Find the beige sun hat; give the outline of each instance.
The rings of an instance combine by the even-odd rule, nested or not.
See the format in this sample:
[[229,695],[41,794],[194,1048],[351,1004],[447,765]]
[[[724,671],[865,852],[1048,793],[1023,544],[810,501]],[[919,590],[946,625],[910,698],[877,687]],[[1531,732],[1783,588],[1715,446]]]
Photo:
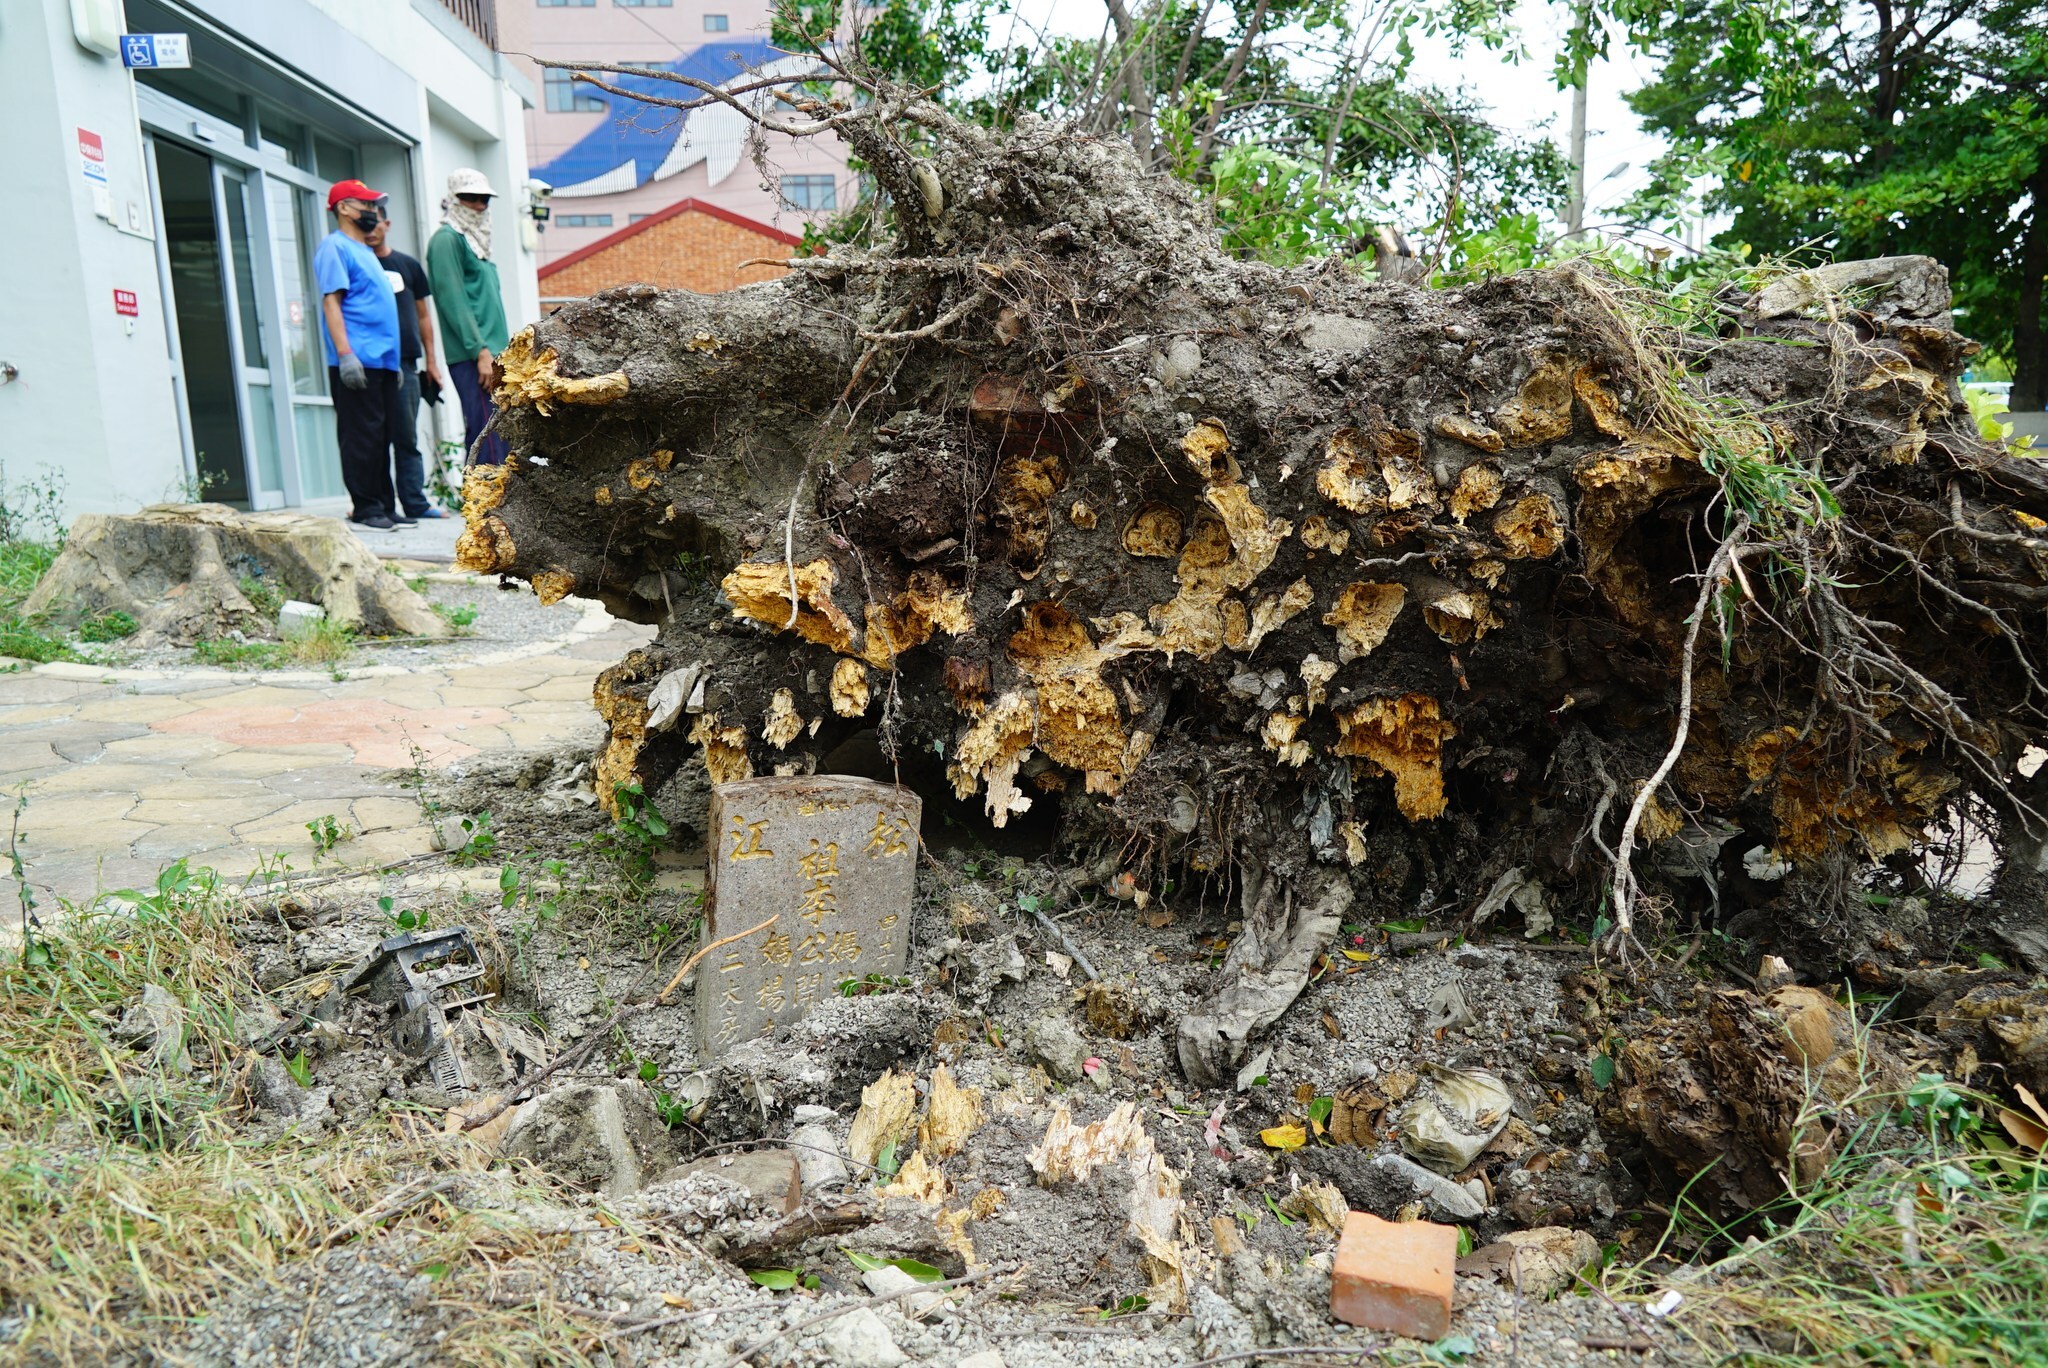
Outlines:
[[447,181],[448,191],[451,196],[466,195],[496,197],[498,192],[493,189],[483,173],[473,168],[460,168],[450,174]]

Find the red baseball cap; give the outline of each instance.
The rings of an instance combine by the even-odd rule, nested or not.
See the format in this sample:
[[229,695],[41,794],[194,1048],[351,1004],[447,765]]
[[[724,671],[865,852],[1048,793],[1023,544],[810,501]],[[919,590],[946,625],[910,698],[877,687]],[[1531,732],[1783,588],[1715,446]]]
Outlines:
[[385,194],[369,187],[356,178],[336,182],[331,186],[327,196],[327,207],[331,211],[342,201],[351,199],[372,203],[386,198]]

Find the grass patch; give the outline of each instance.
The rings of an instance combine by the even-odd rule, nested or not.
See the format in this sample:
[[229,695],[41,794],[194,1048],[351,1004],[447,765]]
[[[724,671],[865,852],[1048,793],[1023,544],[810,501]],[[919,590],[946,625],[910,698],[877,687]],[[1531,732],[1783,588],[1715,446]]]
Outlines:
[[84,620],[80,625],[78,633],[81,640],[92,642],[109,642],[124,639],[134,634],[140,625],[132,615],[122,611],[115,610]]
[[295,629],[279,641],[238,641],[231,638],[208,639],[194,643],[193,654],[202,662],[227,668],[271,670],[298,665],[333,665],[346,658],[353,646],[353,630],[347,626],[325,618]]
[[244,598],[264,617],[274,624],[286,599],[284,592],[268,579],[260,575],[246,574],[239,578],[238,586]]
[[281,668],[288,663],[283,642],[238,641],[228,637],[196,641],[193,646],[194,656],[203,663],[230,668],[269,669]]
[[0,654],[38,663],[85,659],[69,642],[50,632],[48,623],[40,614],[33,617],[21,615],[20,606],[58,554],[57,546],[31,541],[11,540],[0,541]]
[[[428,1137],[383,1118],[315,1141],[294,1136],[265,1145],[237,1133],[243,1078],[254,1060],[234,1039],[237,1012],[263,996],[233,930],[251,910],[213,874],[180,862],[165,870],[153,888],[119,894],[71,915],[0,961],[0,1307],[5,1307],[9,1361],[87,1363],[179,1360],[189,1324],[244,1290],[293,1287],[324,1249],[360,1240],[397,1265],[431,1270],[451,1328],[434,1352],[437,1363],[585,1363],[589,1332],[544,1292],[516,1306],[491,1297],[500,1266],[521,1263],[561,1243],[503,1211],[467,1209],[449,1194],[453,1177],[480,1173],[489,1160],[474,1147]],[[112,1025],[153,984],[181,1006],[190,1071],[159,1070],[115,1036]],[[562,1200],[536,1186],[531,1196]]]
[[[1723,1361],[1757,1365],[1831,1363],[1893,1368],[1930,1364],[1987,1368],[2048,1363],[2048,1161],[1997,1133],[1998,1103],[1959,1092],[1928,1078],[1907,1097],[1904,1117],[1920,1124],[1917,1142],[1899,1127],[1872,1127],[1857,1137],[1821,1179],[1759,1211],[1755,1233],[1713,1267],[1712,1290],[1686,1292],[1698,1304],[1672,1321]],[[1714,1240],[1733,1235],[1682,1211],[1678,1223]]]

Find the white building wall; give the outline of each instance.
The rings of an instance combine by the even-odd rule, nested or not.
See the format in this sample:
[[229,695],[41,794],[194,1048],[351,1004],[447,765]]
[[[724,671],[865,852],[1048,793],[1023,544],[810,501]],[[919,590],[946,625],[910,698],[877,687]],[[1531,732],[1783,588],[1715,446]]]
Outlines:
[[[142,144],[128,75],[116,60],[89,52],[73,39],[69,0],[7,0],[0,8],[0,129],[6,129],[5,170],[11,206],[8,247],[0,256],[0,361],[18,368],[17,379],[0,386],[0,465],[12,485],[58,470],[71,512],[115,511],[174,496],[187,475],[178,431]],[[115,223],[96,215],[91,183],[83,175],[77,136],[80,127],[101,135]],[[139,318],[117,316],[113,291],[135,292]]]
[[[182,494],[192,476],[184,455],[144,148],[131,74],[113,57],[90,51],[74,39],[70,0],[0,0],[0,157],[13,207],[7,251],[0,253],[0,360],[19,369],[15,382],[0,385],[0,465],[16,485],[48,468],[60,471],[70,517],[84,511],[123,511]],[[527,173],[525,110],[532,97],[528,81],[432,0],[163,0],[165,7],[226,31],[237,43],[386,125],[415,146],[364,144],[363,178],[394,192],[394,243],[418,255],[435,224],[448,170],[475,165],[501,190],[494,241],[513,329],[539,317],[536,259],[521,230]],[[96,131],[104,141],[113,223],[97,215],[78,151],[77,129]],[[114,289],[135,293],[139,318],[115,313]]]

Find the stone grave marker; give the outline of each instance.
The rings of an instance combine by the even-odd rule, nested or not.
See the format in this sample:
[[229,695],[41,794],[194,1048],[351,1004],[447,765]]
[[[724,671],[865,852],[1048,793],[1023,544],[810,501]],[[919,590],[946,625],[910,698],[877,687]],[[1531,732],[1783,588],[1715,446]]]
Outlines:
[[918,849],[921,799],[907,788],[851,776],[758,777],[713,786],[710,808],[711,840],[707,844],[706,942],[711,942],[779,913],[778,920],[763,931],[712,952],[698,969],[697,1026],[701,1060],[708,1063],[732,1047],[802,1017],[819,1002],[835,995],[841,982],[875,973],[895,978],[905,972]]

